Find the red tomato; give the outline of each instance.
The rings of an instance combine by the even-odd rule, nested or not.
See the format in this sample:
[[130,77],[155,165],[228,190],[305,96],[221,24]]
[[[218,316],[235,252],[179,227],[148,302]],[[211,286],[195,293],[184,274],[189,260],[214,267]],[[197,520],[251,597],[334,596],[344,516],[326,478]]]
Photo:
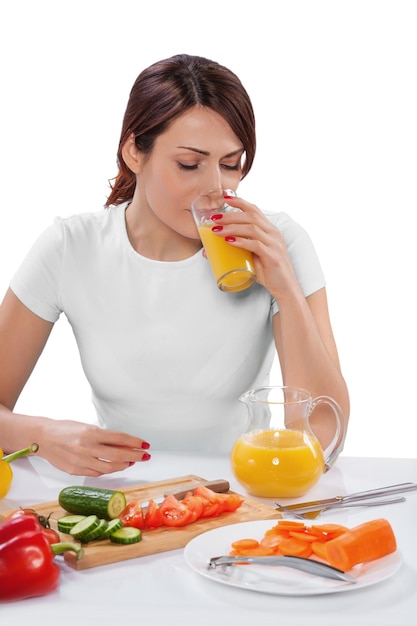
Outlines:
[[184,526],[196,520],[192,511],[184,502],[179,500],[172,495],[168,495],[160,507],[160,511],[162,515],[164,526]]
[[52,544],[59,543],[61,540],[59,535],[58,532],[53,529],[49,528],[43,528],[43,533],[46,537],[49,543]]
[[7,515],[5,519],[9,519],[20,516],[33,517],[38,520],[38,521],[43,528],[48,529],[50,528],[49,519],[41,514],[38,514],[34,509],[28,509],[22,508],[13,511]]
[[6,516],[5,521],[14,518],[23,516],[26,517],[33,517],[39,522],[40,528],[50,544],[58,543],[61,541],[60,536],[57,531],[50,528],[49,522],[49,518],[45,518],[44,516],[40,515],[35,511],[31,509],[19,509],[12,512]]
[[203,501],[203,511],[200,518],[214,517],[219,515],[223,512],[224,508],[224,503],[221,497],[218,497],[222,494],[218,494],[207,488],[201,485],[194,489],[194,495],[200,497]]
[[200,518],[203,512],[204,508],[204,503],[202,498],[198,496],[194,495],[190,491],[185,497],[182,502],[191,510],[193,517],[192,521],[195,521]]
[[163,525],[163,518],[160,509],[156,503],[151,498],[148,505],[145,516],[145,528],[151,529],[153,528],[157,528]]
[[25,517],[30,516],[36,518],[39,522],[38,516],[35,512],[29,509],[17,509],[19,510],[15,510],[8,514],[5,518],[5,520],[11,519],[16,517],[25,516]]
[[128,504],[119,516],[122,521],[124,526],[134,527],[141,530],[145,527],[145,521],[142,508],[140,501],[136,500]]
[[222,494],[224,503],[224,512],[232,512],[236,510],[240,507],[244,500],[239,494],[233,493],[227,494]]

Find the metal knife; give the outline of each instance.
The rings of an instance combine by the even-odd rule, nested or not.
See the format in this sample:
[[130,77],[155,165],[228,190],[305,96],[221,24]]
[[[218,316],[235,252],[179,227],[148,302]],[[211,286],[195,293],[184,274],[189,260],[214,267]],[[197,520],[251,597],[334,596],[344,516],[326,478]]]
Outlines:
[[157,504],[161,504],[168,495],[172,495],[179,500],[183,500],[187,493],[192,492],[195,488],[199,486],[203,486],[217,493],[224,493],[228,492],[230,488],[230,484],[227,480],[221,479],[206,481],[201,481],[197,483],[191,484],[187,489],[183,489],[180,491],[172,491],[166,492],[161,496],[155,497],[142,502],[141,506],[143,510],[147,509],[150,499],[151,499]]
[[[409,492],[417,490],[417,483],[407,482],[389,486],[355,493],[343,496],[337,496],[330,498],[318,500],[287,505],[285,505],[285,510],[304,512],[313,511],[320,508],[331,505],[345,505],[352,502],[366,501],[386,495]],[[277,502],[277,510],[282,510]]]

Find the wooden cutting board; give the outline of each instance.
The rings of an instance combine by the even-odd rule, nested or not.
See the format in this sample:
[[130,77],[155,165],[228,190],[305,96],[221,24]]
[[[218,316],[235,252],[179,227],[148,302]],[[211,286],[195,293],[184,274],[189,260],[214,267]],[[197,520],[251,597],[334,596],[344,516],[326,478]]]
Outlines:
[[[191,539],[202,533],[218,527],[241,522],[265,519],[277,519],[281,517],[280,513],[271,507],[240,494],[244,501],[239,509],[232,513],[225,513],[215,518],[203,519],[186,526],[177,528],[170,528],[164,527],[143,532],[141,542],[130,545],[122,545],[111,543],[110,539],[84,544],[84,557],[77,562],[74,553],[70,552],[64,554],[65,561],[71,566],[78,570],[90,568],[180,548],[184,547]],[[134,500],[146,501],[153,498],[158,498],[169,492],[185,490],[207,481],[197,475],[187,475],[167,480],[138,485],[123,489],[128,503]],[[37,504],[30,507],[49,518],[51,527],[56,529],[57,521],[60,517],[67,514],[60,506],[58,501],[46,503]],[[66,534],[60,533],[63,541],[67,541],[70,536]]]

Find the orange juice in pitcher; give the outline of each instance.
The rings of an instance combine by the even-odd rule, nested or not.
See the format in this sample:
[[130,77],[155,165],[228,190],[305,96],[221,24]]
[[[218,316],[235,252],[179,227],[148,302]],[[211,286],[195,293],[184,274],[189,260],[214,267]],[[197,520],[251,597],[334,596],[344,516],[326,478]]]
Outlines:
[[325,468],[322,448],[316,438],[302,431],[286,430],[257,430],[243,434],[237,441],[231,453],[231,464],[234,475],[249,493],[261,497],[280,497],[294,497],[301,496],[313,486],[323,473]]
[[[235,477],[239,482],[251,495],[269,498],[298,497],[304,495],[334,463],[343,446],[346,435],[346,421],[342,411],[336,401],[327,396],[312,397],[307,390],[289,386],[266,386],[250,390],[238,398],[248,406],[250,420],[249,427],[235,442],[230,457],[231,467]],[[336,424],[334,437],[324,451],[310,426],[310,416],[316,407],[324,403],[333,410]]]

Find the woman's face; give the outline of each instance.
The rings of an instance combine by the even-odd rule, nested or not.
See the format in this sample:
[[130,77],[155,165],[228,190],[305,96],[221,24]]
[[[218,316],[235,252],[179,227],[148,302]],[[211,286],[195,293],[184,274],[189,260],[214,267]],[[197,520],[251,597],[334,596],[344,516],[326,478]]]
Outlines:
[[209,109],[194,107],[178,118],[157,139],[151,154],[143,160],[137,179],[137,190],[139,197],[139,207],[150,211],[156,220],[182,236],[198,239],[197,231],[190,210],[191,202],[200,192],[217,187],[228,188],[236,190],[241,178],[243,146],[226,121],[220,115]]

